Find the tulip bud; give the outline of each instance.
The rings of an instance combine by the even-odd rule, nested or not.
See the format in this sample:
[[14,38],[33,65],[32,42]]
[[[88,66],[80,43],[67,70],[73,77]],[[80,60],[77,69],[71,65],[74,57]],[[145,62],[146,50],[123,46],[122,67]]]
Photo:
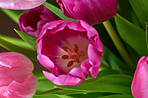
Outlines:
[[132,95],[133,93],[134,98],[148,98],[148,57],[143,56],[139,61],[135,72],[131,87]]
[[115,16],[117,12],[117,6],[118,0],[57,0],[57,2],[60,6],[62,10],[63,14],[70,18],[76,19],[80,19],[85,21],[91,25],[98,24],[110,19],[111,18]]
[[28,11],[21,14],[19,18],[19,25],[21,29],[21,31],[27,33],[36,37],[39,35],[41,28],[42,30],[43,25],[47,23],[48,22],[56,20],[60,20],[61,19],[52,12],[50,10],[43,6],[41,6],[33,9],[28,10]]
[[32,74],[33,68],[33,63],[26,57],[25,56],[18,53],[12,52],[3,52],[5,53],[0,53],[0,98],[32,98],[36,90],[37,82],[37,78]]

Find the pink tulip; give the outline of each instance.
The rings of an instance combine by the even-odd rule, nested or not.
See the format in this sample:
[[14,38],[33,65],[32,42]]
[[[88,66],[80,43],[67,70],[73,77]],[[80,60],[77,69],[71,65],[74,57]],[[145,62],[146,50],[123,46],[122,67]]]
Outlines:
[[22,31],[29,34],[34,36],[37,37],[40,32],[41,28],[42,30],[43,25],[47,23],[48,22],[56,20],[60,20],[61,19],[52,12],[50,10],[43,6],[41,6],[33,9],[31,9],[26,12],[22,13],[19,18],[19,25],[21,29],[21,31]]
[[57,0],[57,2],[60,6],[62,10],[63,14],[70,18],[76,19],[80,19],[85,21],[91,25],[98,24],[110,19],[111,18],[115,16],[117,12],[117,6],[118,0]]
[[18,10],[23,9],[30,9],[38,6],[45,2],[47,0],[0,0],[0,7],[7,9],[20,9]]
[[37,57],[41,64],[45,67],[49,69],[52,73],[46,72],[48,71],[43,71],[45,77],[54,83],[58,85],[76,85],[82,83],[83,80],[87,78],[89,72],[94,79],[97,76],[99,67],[100,67],[101,62],[100,60],[100,56],[103,56],[104,52],[103,50],[103,46],[99,38],[98,32],[92,27],[85,22],[81,20],[78,21],[78,23],[71,21],[63,20],[59,20],[57,21],[50,22],[46,24],[45,24],[38,37],[37,42],[37,51],[38,55]]
[[134,97],[135,98],[148,98],[148,57],[143,56],[139,61],[135,72],[131,87],[132,93]]
[[37,81],[36,77],[32,74],[33,68],[33,63],[26,57],[18,53],[12,52],[2,52],[4,53],[0,53],[0,98],[32,98],[36,90],[37,82]]

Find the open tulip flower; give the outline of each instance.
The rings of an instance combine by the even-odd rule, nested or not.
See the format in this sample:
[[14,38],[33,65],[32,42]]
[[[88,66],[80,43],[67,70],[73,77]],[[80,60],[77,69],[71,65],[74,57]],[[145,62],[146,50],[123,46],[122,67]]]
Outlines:
[[36,77],[32,74],[33,67],[33,63],[26,57],[18,53],[12,52],[2,52],[4,53],[0,53],[0,98],[32,98],[36,90],[37,82],[37,81]]
[[47,0],[0,0],[0,7],[7,9],[19,9],[17,10],[24,9],[30,9],[38,6],[45,2]]
[[135,98],[147,98],[148,96],[148,57],[143,56],[139,61],[134,75],[133,81],[131,87],[132,93],[134,97]]
[[115,16],[117,12],[117,6],[118,0],[57,0],[57,2],[60,6],[62,10],[63,14],[70,18],[76,19],[80,19],[85,21],[91,25],[98,24],[110,19],[111,18]]
[[99,67],[100,67],[101,62],[100,60],[100,56],[103,56],[104,52],[103,50],[103,46],[99,38],[99,36],[96,30],[85,22],[81,20],[77,21],[80,23],[78,23],[71,21],[63,20],[59,20],[57,21],[50,22],[46,24],[45,24],[38,37],[37,42],[37,47],[38,59],[42,65],[49,69],[52,73],[50,73],[46,71],[43,72],[46,78],[58,85],[75,85],[80,84],[83,80],[87,78],[89,72],[94,79],[97,76]]
[[43,25],[47,23],[48,22],[56,20],[60,20],[61,19],[52,12],[50,10],[43,6],[39,6],[39,7],[32,9],[28,10],[28,11],[21,14],[19,18],[19,24],[21,31],[22,31],[29,34],[35,36],[36,38],[39,34],[41,29],[42,29]]

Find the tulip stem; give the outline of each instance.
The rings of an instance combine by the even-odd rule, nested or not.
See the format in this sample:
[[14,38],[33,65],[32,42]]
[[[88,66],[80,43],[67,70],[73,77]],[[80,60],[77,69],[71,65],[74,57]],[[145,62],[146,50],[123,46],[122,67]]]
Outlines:
[[103,23],[103,24],[107,31],[114,44],[116,47],[122,58],[125,62],[128,66],[129,65],[130,68],[133,69],[134,69],[134,64],[131,59],[123,44],[119,37],[118,36],[112,25],[109,20],[104,22]]

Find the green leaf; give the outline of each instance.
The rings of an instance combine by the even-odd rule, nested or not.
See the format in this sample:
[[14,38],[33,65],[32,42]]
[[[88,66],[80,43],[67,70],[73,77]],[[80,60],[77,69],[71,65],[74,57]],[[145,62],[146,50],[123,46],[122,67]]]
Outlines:
[[82,94],[78,94],[68,95],[73,97],[76,98],[133,98],[131,94],[130,95],[122,94],[111,93],[107,93],[97,92],[98,93],[95,92],[93,93]]
[[30,45],[36,50],[36,44],[37,46],[36,40],[37,38],[33,36],[26,33],[22,32],[18,30],[15,30],[18,35],[25,41]]
[[133,9],[140,21],[143,26],[145,27],[145,24],[143,23],[148,22],[148,13],[147,15],[148,11],[148,1],[146,0],[129,0],[131,5]]
[[129,94],[131,93],[130,86],[132,79],[132,77],[125,75],[119,74],[116,74],[112,75],[107,75],[100,78],[93,79],[84,81],[82,84],[73,86],[67,86],[69,85],[61,86],[54,86],[57,88],[69,90],[83,91],[90,92],[101,92],[116,93]]
[[130,46],[137,52],[139,56],[142,56],[147,55],[147,51],[146,46],[147,48],[146,44],[145,35],[145,31],[137,26],[131,23],[119,15],[118,14],[115,18],[115,20],[117,28],[118,31],[120,36],[123,40],[125,42]]
[[45,76],[41,77],[36,77],[38,78],[38,82],[37,87],[36,94],[39,94],[44,92],[50,90],[54,89],[55,84],[52,83],[52,82],[45,78]]
[[60,9],[54,6],[49,3],[46,2],[42,4],[54,13],[59,17],[64,20],[75,21],[74,19],[71,19],[65,16]]
[[37,76],[38,80],[37,88],[36,93],[36,94],[41,95],[57,94],[61,95],[65,94],[63,95],[77,94],[81,94],[85,92],[83,92],[72,90],[66,90],[60,89],[53,87],[56,85],[52,83],[52,82],[45,78],[46,77],[42,74],[44,73],[37,72],[39,73],[35,72],[34,75]]
[[116,94],[118,95],[112,95],[106,96],[96,97],[99,98],[133,98],[133,96],[131,95],[126,95],[122,94],[124,95],[120,95]]
[[105,56],[101,57],[101,62],[102,64],[107,66],[109,69],[119,71],[117,72],[124,73],[128,73],[129,75],[130,71],[131,70],[127,69],[127,66],[122,62],[124,61],[121,61],[119,57],[118,57],[104,45],[103,48],[104,46],[104,55]]
[[29,58],[33,60],[37,60],[36,56],[37,58],[37,52],[33,49],[29,47],[25,47],[28,45],[26,45],[27,43],[22,40],[17,39],[15,38],[11,38],[7,37],[6,39],[6,37],[4,38],[1,34],[0,37],[0,46],[1,46],[10,51],[17,52],[18,52],[25,55]]
[[29,44],[18,38],[8,36],[2,35],[0,35],[0,39],[1,38],[7,41],[19,46],[23,48],[27,48],[31,50],[34,50]]
[[0,10],[1,10],[6,14],[13,20],[18,24],[19,15],[24,12],[26,11],[24,10],[16,10],[6,9],[0,8]]
[[126,19],[134,24],[139,25],[137,26],[141,26],[140,22],[134,12],[129,2],[129,0],[119,0],[118,3],[117,9],[118,13],[119,14]]
[[73,98],[65,95],[58,95],[54,94],[50,94],[48,95],[34,95],[33,98]]

